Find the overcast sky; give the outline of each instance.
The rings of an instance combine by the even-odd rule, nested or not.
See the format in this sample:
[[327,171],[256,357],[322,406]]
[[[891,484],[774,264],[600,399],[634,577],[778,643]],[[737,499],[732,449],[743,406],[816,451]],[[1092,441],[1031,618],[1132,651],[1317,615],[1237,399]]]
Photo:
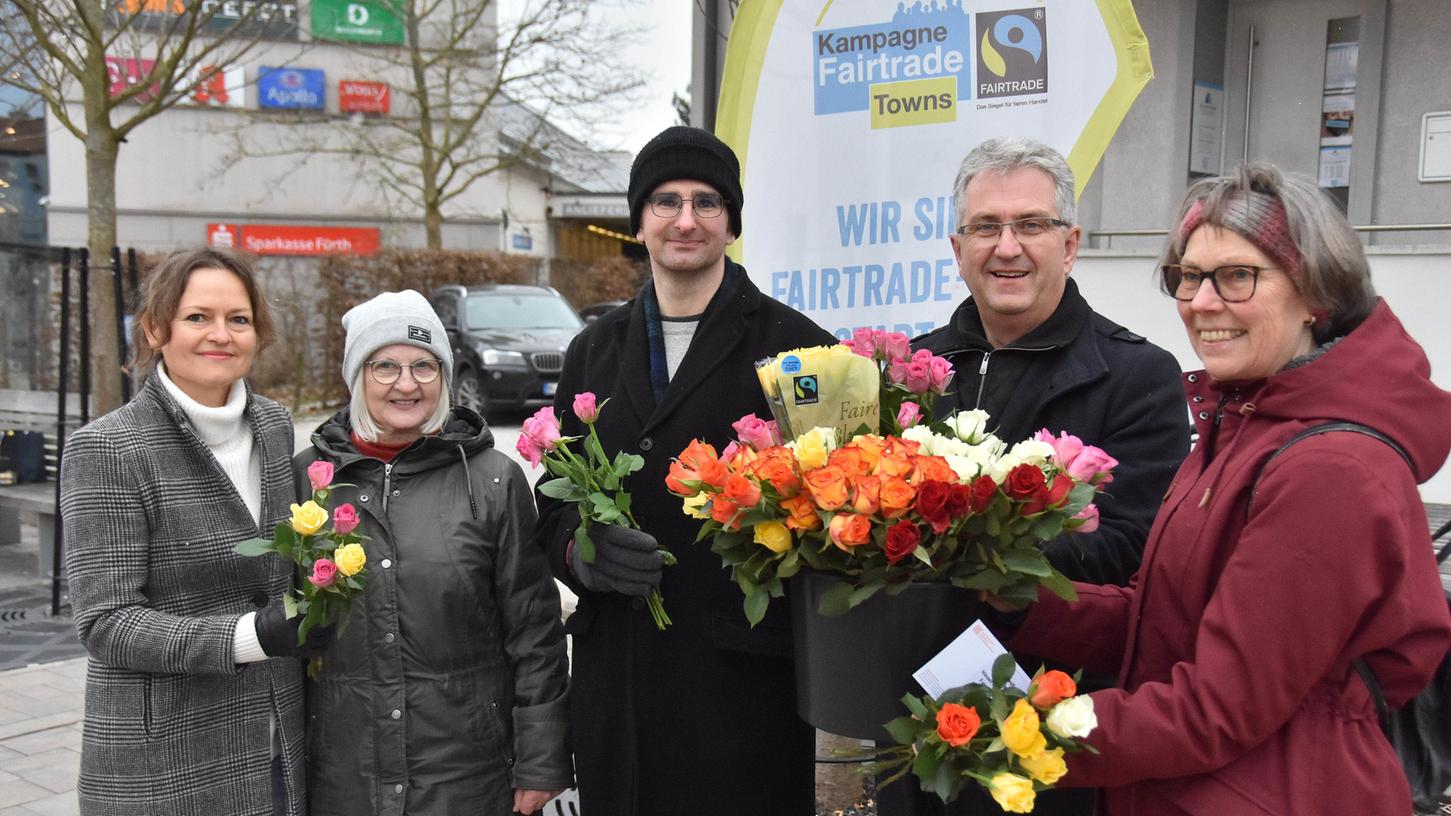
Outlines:
[[672,93],[688,94],[691,69],[691,14],[694,0],[640,0],[640,20],[646,29],[639,43],[631,52],[631,62],[645,75],[647,82],[638,109],[616,117],[616,121],[601,123],[601,135],[589,137],[596,147],[634,152],[659,131],[678,122],[676,113],[671,103]]

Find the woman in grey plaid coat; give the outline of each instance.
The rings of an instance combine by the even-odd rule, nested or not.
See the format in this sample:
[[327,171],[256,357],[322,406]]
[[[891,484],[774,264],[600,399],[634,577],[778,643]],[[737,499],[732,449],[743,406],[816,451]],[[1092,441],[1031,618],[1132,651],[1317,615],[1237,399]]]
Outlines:
[[287,584],[287,568],[278,557],[244,558],[231,550],[238,541],[266,534],[287,515],[294,491],[290,463],[293,429],[285,408],[252,393],[243,381],[259,348],[272,339],[272,324],[247,261],[228,251],[199,250],[172,255],[149,276],[133,338],[140,366],[161,358],[133,401],[76,432],[66,446],[61,477],[66,560],[77,630],[89,653],[79,797],[81,814],[101,816],[140,814],[186,816],[303,814],[301,656],[326,644],[297,645],[296,628],[283,617],[279,599]]

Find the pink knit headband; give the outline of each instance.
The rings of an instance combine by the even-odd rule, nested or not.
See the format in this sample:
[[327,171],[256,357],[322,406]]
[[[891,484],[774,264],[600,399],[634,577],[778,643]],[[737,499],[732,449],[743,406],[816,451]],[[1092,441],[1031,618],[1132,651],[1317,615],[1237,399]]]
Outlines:
[[[1231,230],[1246,239],[1272,260],[1296,282],[1297,286],[1303,287],[1303,272],[1299,253],[1290,235],[1287,217],[1282,203],[1275,197],[1261,193],[1250,191],[1234,199],[1221,209],[1217,225]],[[1179,242],[1186,242],[1192,233],[1206,222],[1204,199],[1199,199],[1193,203],[1181,222],[1178,232]]]

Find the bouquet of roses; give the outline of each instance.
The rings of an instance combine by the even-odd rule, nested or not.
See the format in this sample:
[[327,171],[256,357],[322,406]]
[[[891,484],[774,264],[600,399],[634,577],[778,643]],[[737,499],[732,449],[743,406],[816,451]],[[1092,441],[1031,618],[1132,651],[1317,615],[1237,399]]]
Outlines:
[[[705,521],[697,540],[709,539],[745,595],[745,612],[753,625],[763,617],[770,598],[783,594],[782,581],[806,567],[845,578],[820,598],[822,614],[839,614],[881,591],[901,593],[911,581],[945,581],[962,588],[989,591],[1009,601],[1032,601],[1040,584],[1069,600],[1076,597],[1070,581],[1052,567],[1038,545],[1066,531],[1093,531],[1099,523],[1093,497],[1110,479],[1115,459],[1067,434],[1056,437],[1046,430],[1010,446],[986,430],[989,417],[982,411],[959,412],[937,421],[931,418],[931,399],[950,383],[950,365],[926,352],[905,356],[905,335],[859,333],[845,348],[880,364],[868,372],[880,378],[880,403],[897,409],[882,413],[877,429],[845,438],[837,427],[814,427],[791,439],[783,439],[781,417],[773,425],[751,414],[732,425],[740,438],[721,452],[696,439],[673,461],[666,486],[684,500],[684,513]],[[839,386],[817,376],[816,397],[819,402]],[[770,364],[786,369],[807,350],[797,350]]]
[[[360,521],[356,509],[351,503],[343,503],[332,509],[330,530],[327,503],[333,487],[334,465],[328,461],[315,461],[308,467],[307,474],[313,491],[310,499],[301,504],[291,504],[291,518],[277,525],[272,539],[254,538],[235,545],[234,550],[242,555],[253,556],[275,553],[294,562],[297,568],[283,598],[287,619],[303,615],[299,628],[299,646],[314,626],[339,625],[340,633],[353,600],[365,590],[367,553],[362,545],[363,537],[355,531]],[[308,677],[315,678],[322,666],[322,657],[314,657],[308,663]]]
[[[546,406],[524,421],[516,450],[535,467],[543,465],[555,478],[540,484],[539,491],[546,496],[576,504],[581,518],[573,534],[575,554],[591,564],[595,560],[594,544],[587,531],[591,524],[610,524],[640,529],[630,510],[631,496],[621,487],[625,478],[643,467],[645,461],[640,456],[621,451],[611,461],[604,451],[594,426],[604,406],[592,392],[580,392],[574,396],[573,410],[577,418],[587,426],[587,434],[583,439],[584,456],[577,455],[568,444],[581,438],[561,436],[561,424],[551,408]],[[662,596],[658,587],[650,591],[646,601],[657,627],[662,630],[672,622],[664,609]],[[661,549],[665,564],[674,564],[675,560],[668,551]]]
[[899,745],[879,753],[879,769],[888,775],[884,785],[911,772],[920,780],[921,787],[951,802],[968,782],[975,782],[985,788],[1004,811],[1015,813],[1031,813],[1037,792],[1050,788],[1068,772],[1063,755],[1083,750],[1097,752],[1083,740],[1098,725],[1091,698],[1077,695],[1076,679],[1060,671],[1040,671],[1025,692],[1009,683],[1016,664],[1010,654],[1002,654],[993,665],[992,686],[975,683],[947,692],[940,701],[908,694],[901,699],[912,714],[889,722],[886,727]]

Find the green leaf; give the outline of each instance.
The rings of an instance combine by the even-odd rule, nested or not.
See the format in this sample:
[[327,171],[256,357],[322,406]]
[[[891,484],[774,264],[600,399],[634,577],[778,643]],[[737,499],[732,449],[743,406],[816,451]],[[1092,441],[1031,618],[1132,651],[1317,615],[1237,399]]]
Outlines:
[[881,590],[884,584],[879,582],[875,582],[853,589],[849,596],[848,601],[849,607],[854,607],[867,600]]
[[787,579],[798,573],[802,565],[799,548],[793,548],[786,553],[777,564],[776,573],[778,578],[783,579]]
[[590,434],[584,437],[584,447],[590,463],[596,470],[604,469],[609,467],[610,459],[605,453],[596,435]]
[[992,669],[992,680],[995,688],[1001,688],[1007,685],[1011,679],[1016,668],[1016,662],[1014,656],[1010,653],[1005,652],[995,659]]
[[285,619],[291,619],[299,613],[299,603],[290,590],[283,593],[283,600]]
[[1011,571],[1039,577],[1047,576],[1052,572],[1052,568],[1042,552],[1033,547],[1021,547],[1008,551],[1002,555],[1002,564]]
[[928,719],[931,713],[927,706],[915,695],[908,693],[901,698],[901,702],[905,705],[918,720],[924,721]]
[[756,626],[765,616],[770,600],[769,592],[765,588],[757,587],[744,599],[744,608],[746,616],[752,627]]
[[580,523],[576,528],[574,535],[575,554],[587,563],[594,563],[595,557],[594,544],[587,531],[587,522],[582,519]]
[[929,567],[933,566],[931,556],[924,547],[919,547],[913,550],[912,555],[915,559]]
[[273,541],[260,537],[245,540],[237,543],[232,549],[238,554],[245,556],[258,556],[277,552]]
[[539,491],[545,496],[563,501],[578,502],[585,500],[589,494],[583,488],[566,478],[557,478],[540,484]]
[[616,508],[622,515],[628,514],[631,508],[631,494],[625,491],[621,491],[614,495],[613,503]]
[[1036,520],[1029,531],[1029,536],[1036,540],[1045,541],[1052,539],[1061,533],[1063,524],[1062,514],[1055,512],[1048,512]]
[[616,476],[622,478],[643,468],[644,464],[644,457],[621,451],[618,452],[612,465],[612,469]]
[[1050,569],[1050,573],[1040,579],[1040,583],[1065,601],[1076,602],[1079,597],[1070,579],[1055,569]]
[[915,741],[917,732],[921,726],[920,722],[910,717],[901,717],[888,722],[884,727],[896,742],[903,745],[910,745]]
[[834,584],[821,595],[817,611],[824,616],[835,617],[846,613],[851,607],[850,599],[854,589],[850,583],[842,581]]

